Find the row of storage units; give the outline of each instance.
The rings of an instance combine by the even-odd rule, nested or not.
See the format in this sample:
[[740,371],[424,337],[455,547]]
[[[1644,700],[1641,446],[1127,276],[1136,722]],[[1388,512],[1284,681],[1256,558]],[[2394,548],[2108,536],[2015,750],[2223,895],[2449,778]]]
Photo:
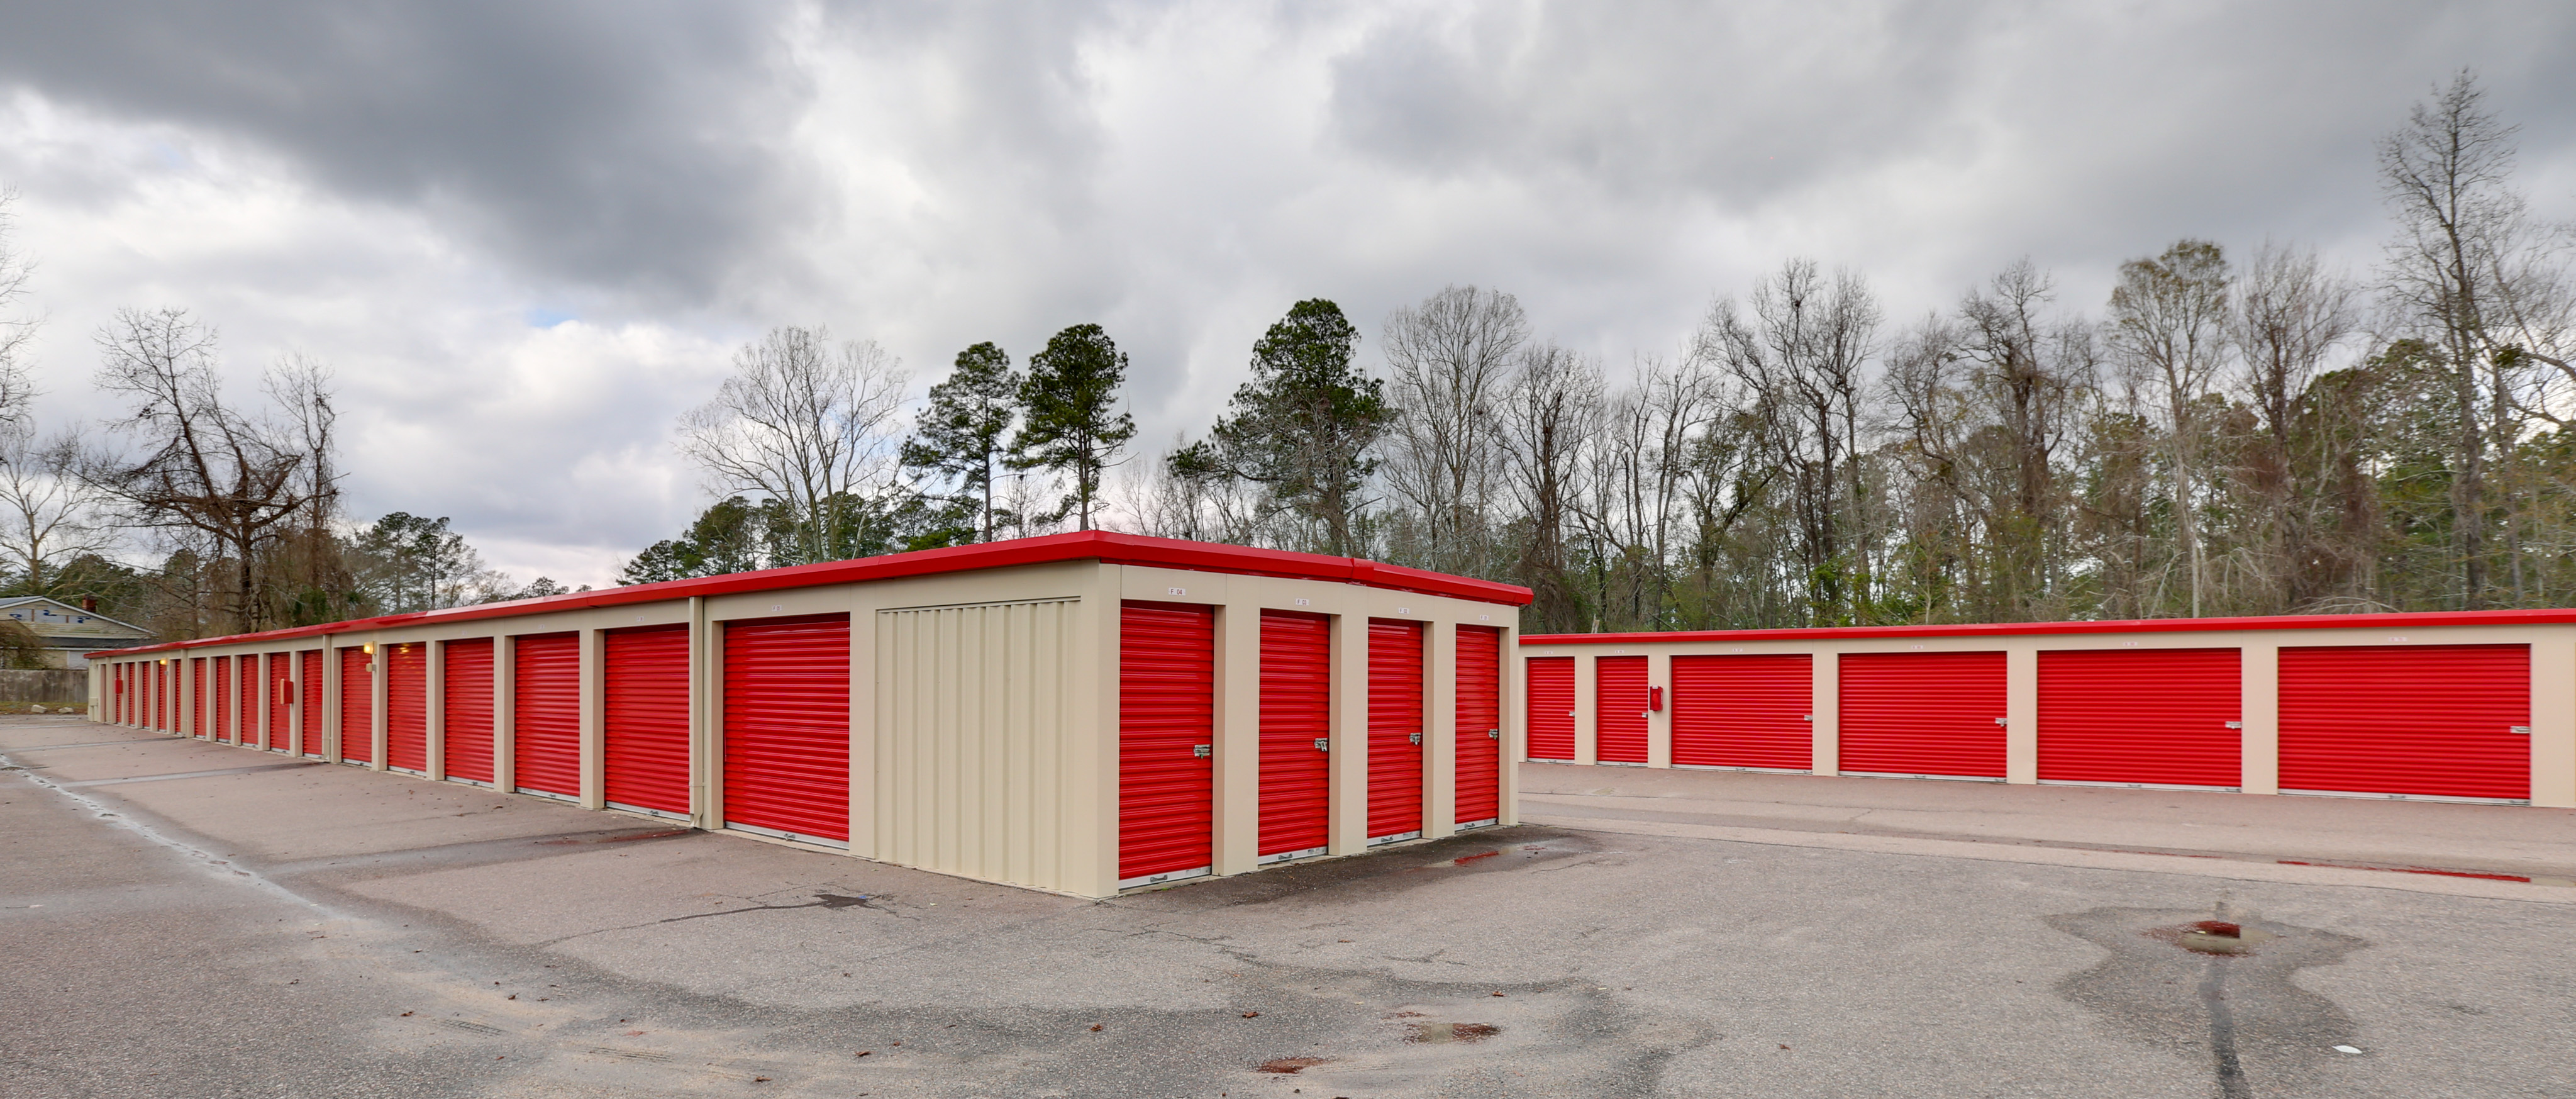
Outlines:
[[1571,763],[2576,806],[2576,609],[2408,614],[1524,637],[1530,760]]
[[1518,725],[1511,647],[1526,589],[1348,559],[1085,532],[95,654],[93,718],[257,749],[580,803],[970,877],[1091,896],[1514,822]]

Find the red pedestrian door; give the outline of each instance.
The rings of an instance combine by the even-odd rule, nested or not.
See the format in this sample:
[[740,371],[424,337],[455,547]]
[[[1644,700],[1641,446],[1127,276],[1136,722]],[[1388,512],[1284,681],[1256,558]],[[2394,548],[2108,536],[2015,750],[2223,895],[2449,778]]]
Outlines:
[[1574,657],[1537,657],[1526,660],[1527,758],[1534,761],[1573,762],[1576,758],[1576,695]]
[[847,614],[729,622],[724,629],[724,732],[722,814],[726,827],[781,838],[841,847],[848,846],[851,789],[850,622]]
[[1674,656],[1671,675],[1672,762],[1674,766],[1806,773],[1812,769],[1812,659],[1806,654],[1749,654],[1714,656]]
[[1841,655],[1839,662],[1840,770],[1846,774],[1883,777],[2001,779],[2005,776],[2006,656],[2000,652],[1907,652]]
[[494,784],[495,753],[494,748],[495,715],[494,644],[489,638],[444,642],[442,686],[444,773],[448,780],[486,786]]
[[2126,649],[2046,651],[2038,653],[2038,777],[2041,782],[2150,788],[2239,789],[2242,784],[2241,746],[2240,655],[2237,649]]
[[2279,783],[2284,792],[2527,803],[2531,795],[2531,655],[2526,645],[2283,648],[2279,652]]
[[340,677],[340,752],[342,763],[371,764],[374,760],[373,721],[373,655],[362,648],[339,649]]
[[1454,750],[1454,818],[1459,829],[1487,826],[1499,822],[1502,745],[1501,695],[1502,673],[1501,630],[1461,625],[1456,640]]
[[1156,884],[1208,874],[1212,870],[1214,704],[1214,608],[1130,601],[1122,605],[1119,668],[1119,889]]
[[606,683],[603,736],[606,803],[616,808],[683,820],[690,814],[689,769],[689,629],[685,624],[610,632],[605,635]]
[[382,646],[386,669],[387,764],[390,769],[425,775],[429,768],[427,696],[427,644],[415,642]]
[[1368,841],[1373,845],[1421,837],[1424,828],[1425,630],[1421,622],[1370,620],[1368,646]]
[[1650,700],[1647,656],[1611,656],[1596,658],[1596,759],[1603,764],[1645,765],[1649,760],[1648,712]]
[[1259,810],[1258,861],[1266,864],[1327,853],[1329,845],[1330,621],[1322,616],[1265,610],[1261,617],[1259,684]]
[[513,638],[513,788],[518,792],[577,801],[581,794],[580,721],[580,634],[567,632]]

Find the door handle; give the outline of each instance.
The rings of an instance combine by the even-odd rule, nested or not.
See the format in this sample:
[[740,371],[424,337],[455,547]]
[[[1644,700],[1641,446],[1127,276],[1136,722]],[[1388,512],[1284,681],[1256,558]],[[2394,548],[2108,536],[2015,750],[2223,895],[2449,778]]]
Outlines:
[[1315,738],[1313,743],[1316,750],[1322,752],[1329,752],[1329,738]]
[[1193,745],[1192,752],[1193,758],[1206,759],[1212,757],[1212,745],[1208,744]]
[[1488,729],[1486,735],[1491,739],[1499,739],[1499,729]]
[[1408,739],[1410,744],[1417,746],[1423,744],[1423,733],[1416,732],[1409,735]]

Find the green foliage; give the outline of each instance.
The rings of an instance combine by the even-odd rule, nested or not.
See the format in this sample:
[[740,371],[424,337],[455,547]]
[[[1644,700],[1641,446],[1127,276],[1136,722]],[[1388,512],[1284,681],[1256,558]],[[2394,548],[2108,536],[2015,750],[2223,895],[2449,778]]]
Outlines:
[[[682,536],[657,542],[629,561],[621,571],[621,583],[641,584],[728,574],[807,563],[800,559],[809,543],[797,511],[773,499],[754,503],[736,495],[709,506]],[[828,560],[841,560],[974,542],[973,511],[964,503],[910,495],[889,507],[846,495],[826,500],[832,531],[820,542]]]
[[1263,485],[1273,499],[1323,528],[1325,552],[1344,556],[1357,552],[1352,530],[1359,494],[1378,464],[1370,452],[1393,412],[1383,397],[1383,383],[1353,366],[1359,335],[1336,304],[1326,299],[1300,301],[1253,346],[1252,380],[1239,388],[1230,402],[1231,414],[1218,420],[1205,441],[1184,448],[1167,458],[1171,474],[1186,479],[1234,478]]
[[944,501],[974,504],[976,537],[988,542],[1009,518],[998,514],[993,500],[997,468],[1007,454],[1004,437],[1018,413],[1023,379],[1012,370],[1009,356],[993,343],[984,341],[959,352],[951,376],[931,389],[915,435],[902,447],[901,462],[907,469],[948,480],[954,488]]
[[1113,464],[1135,431],[1131,415],[1116,410],[1129,362],[1098,324],[1083,324],[1060,331],[1030,361],[1030,372],[1019,391],[1025,421],[1013,441],[1011,464],[1016,469],[1047,469],[1068,475],[1072,488],[1048,521],[1078,513],[1080,529],[1092,529],[1092,517],[1105,470]]

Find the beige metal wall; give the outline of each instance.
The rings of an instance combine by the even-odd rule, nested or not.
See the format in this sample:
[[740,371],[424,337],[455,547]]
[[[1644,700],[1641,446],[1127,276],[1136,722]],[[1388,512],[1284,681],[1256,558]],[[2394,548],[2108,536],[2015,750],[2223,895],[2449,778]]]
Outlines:
[[[2233,648],[2241,651],[2242,790],[2253,794],[2278,794],[2278,653],[2281,648],[2327,646],[2518,644],[2531,646],[2532,805],[2576,808],[2576,625],[2496,625],[2407,628],[2339,628],[2195,631],[2136,634],[2045,634],[1963,637],[1840,638],[1808,640],[1635,641],[1521,646],[1520,657],[1565,656],[1575,657],[1577,764],[1597,763],[1594,660],[1605,655],[1648,655],[1651,685],[1670,687],[1670,660],[1677,655],[1811,653],[1814,699],[1812,774],[1839,774],[1837,667],[1843,653],[1923,651],[2005,652],[2007,659],[2006,782],[2037,783],[2037,653],[2044,651],[2144,648]],[[1671,709],[1649,718],[1649,767],[1671,767]]]

